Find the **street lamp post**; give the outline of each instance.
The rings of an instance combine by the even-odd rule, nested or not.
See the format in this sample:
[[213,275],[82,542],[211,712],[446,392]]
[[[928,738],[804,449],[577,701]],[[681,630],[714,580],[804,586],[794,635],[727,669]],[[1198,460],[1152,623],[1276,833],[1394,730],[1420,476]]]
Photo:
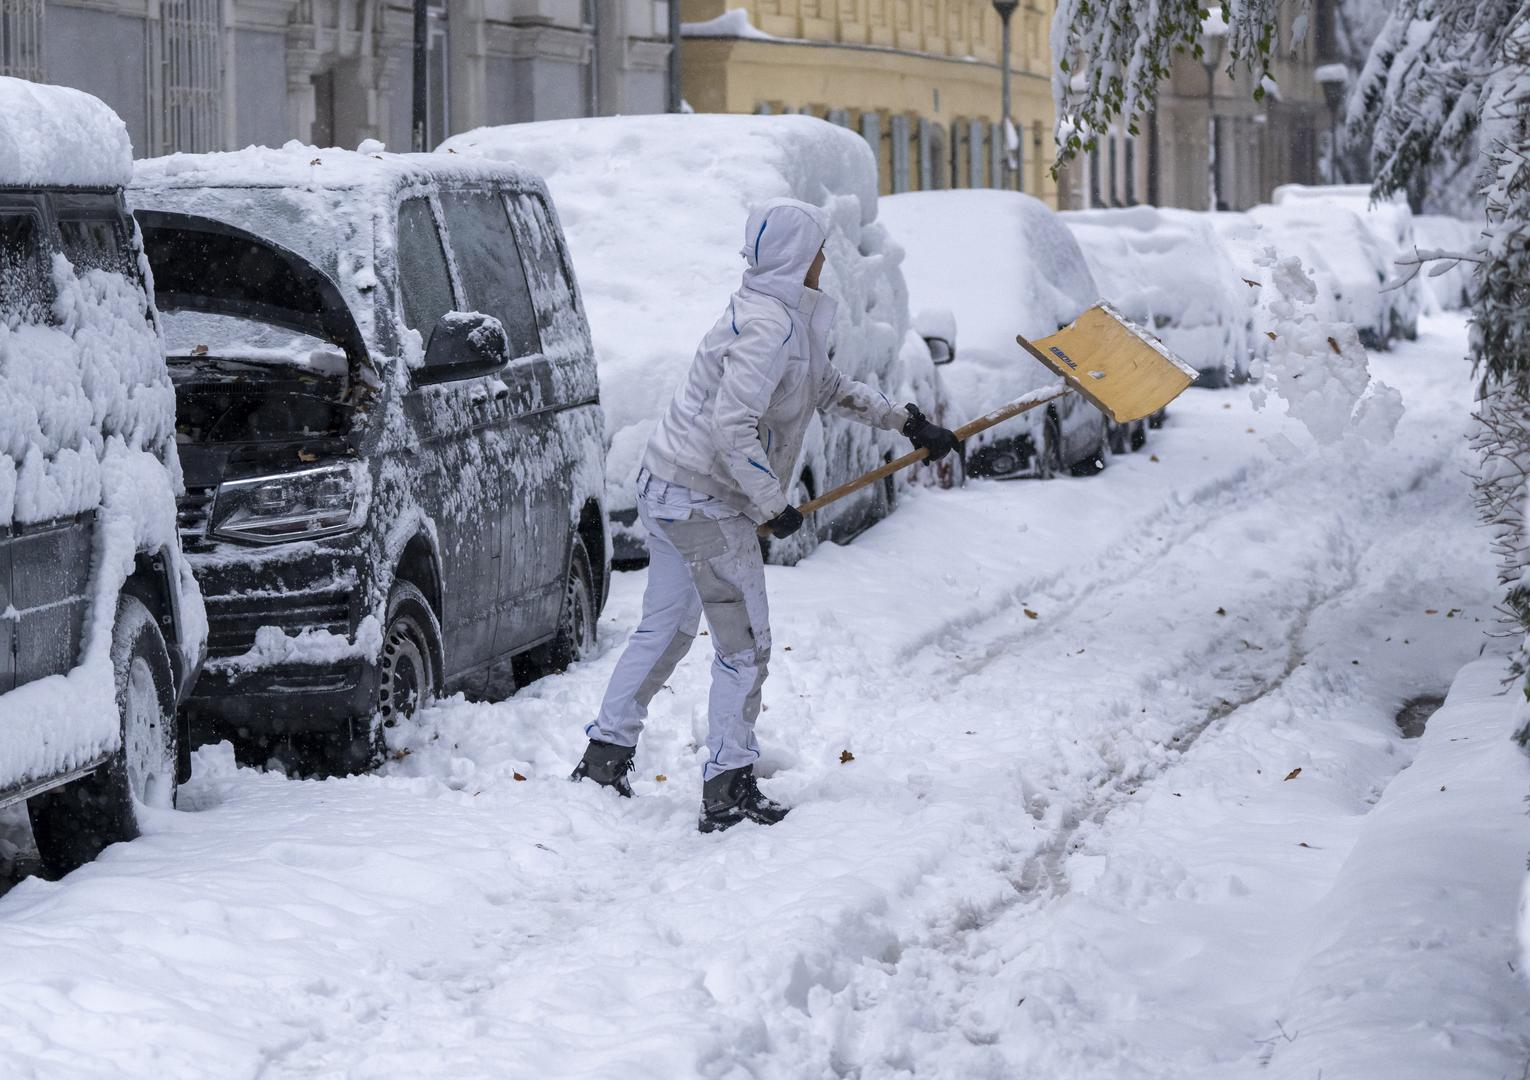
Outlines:
[[1009,141],[1012,128],[1011,115],[1011,74],[1010,70],[1011,18],[1018,5],[1018,0],[992,0],[992,4],[1001,19],[1001,66],[1002,76],[1001,137],[1004,141],[1001,172],[1001,186],[1006,189],[1013,188],[1013,158]]
[[428,13],[427,0],[413,0],[413,69],[411,147],[414,152],[426,151],[426,130],[428,103]]
[[1327,180],[1330,185],[1338,183],[1337,159],[1338,153],[1338,126],[1339,114],[1348,85],[1349,72],[1346,66],[1340,63],[1320,65],[1314,72],[1314,78],[1321,86],[1330,117]]
[[1227,27],[1220,8],[1214,10],[1202,23],[1203,54],[1202,62],[1207,74],[1207,143],[1208,195],[1209,209],[1213,212],[1218,211],[1217,142],[1217,128],[1215,110],[1215,76],[1221,62]]

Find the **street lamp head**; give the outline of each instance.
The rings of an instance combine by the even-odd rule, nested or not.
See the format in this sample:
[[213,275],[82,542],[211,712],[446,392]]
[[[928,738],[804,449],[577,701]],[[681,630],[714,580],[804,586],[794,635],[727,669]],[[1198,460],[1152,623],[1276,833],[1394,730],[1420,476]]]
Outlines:
[[1336,113],[1342,103],[1349,84],[1350,74],[1349,70],[1343,63],[1331,63],[1318,66],[1313,73],[1314,80],[1318,82],[1324,93],[1325,103],[1330,111]]
[[1201,43],[1203,51],[1202,64],[1210,71],[1220,67],[1225,47],[1228,28],[1221,8],[1213,8],[1201,24]]
[[1018,6],[1018,0],[991,0],[993,7],[1003,21],[1007,23]]

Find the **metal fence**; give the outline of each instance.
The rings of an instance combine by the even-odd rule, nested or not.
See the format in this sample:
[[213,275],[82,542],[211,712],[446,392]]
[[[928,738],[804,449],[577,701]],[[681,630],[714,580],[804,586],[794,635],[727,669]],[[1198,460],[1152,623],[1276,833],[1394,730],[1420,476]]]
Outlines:
[[164,152],[201,152],[222,148],[222,0],[162,0],[160,7],[159,76],[159,145]]

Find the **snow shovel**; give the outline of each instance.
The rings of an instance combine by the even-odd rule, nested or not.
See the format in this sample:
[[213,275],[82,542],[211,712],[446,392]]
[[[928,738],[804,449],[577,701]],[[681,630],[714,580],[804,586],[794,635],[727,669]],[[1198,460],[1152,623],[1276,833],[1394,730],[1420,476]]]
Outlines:
[[[1125,318],[1109,304],[1103,302],[1085,311],[1068,326],[1034,343],[1017,334],[1017,341],[1029,354],[1063,379],[1062,383],[1035,390],[954,430],[957,438],[963,441],[1004,421],[1070,393],[1078,393],[1119,425],[1142,419],[1165,407],[1196,379],[1198,372],[1175,357],[1160,341]],[[904,468],[911,466],[927,457],[927,451],[919,448],[797,507],[804,517]],[[759,526],[760,536],[770,535],[768,525]]]

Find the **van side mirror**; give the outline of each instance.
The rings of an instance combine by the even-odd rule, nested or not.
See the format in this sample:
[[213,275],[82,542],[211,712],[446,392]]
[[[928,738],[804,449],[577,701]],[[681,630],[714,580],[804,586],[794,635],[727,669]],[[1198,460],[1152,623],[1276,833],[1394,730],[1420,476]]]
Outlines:
[[502,324],[497,318],[479,313],[447,312],[433,328],[426,350],[424,366],[414,372],[414,382],[418,385],[455,381],[494,373],[503,368],[510,358],[508,339]]
[[952,363],[955,358],[954,344],[944,338],[934,336],[923,338],[930,352],[932,363],[938,366]]

